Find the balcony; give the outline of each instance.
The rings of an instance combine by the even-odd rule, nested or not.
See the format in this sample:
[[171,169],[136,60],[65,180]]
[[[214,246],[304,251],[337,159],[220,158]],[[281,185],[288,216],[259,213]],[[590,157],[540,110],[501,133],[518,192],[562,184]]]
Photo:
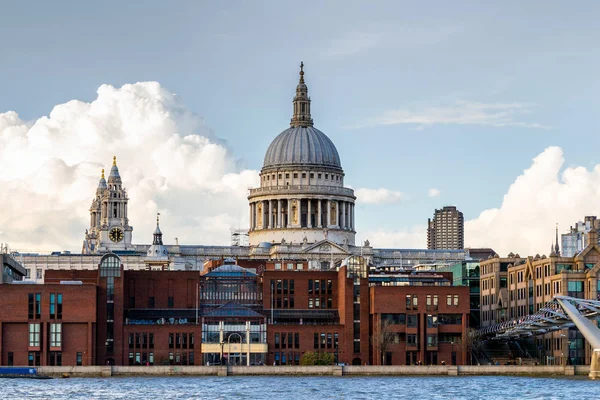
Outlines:
[[261,195],[279,195],[312,194],[335,195],[340,195],[355,198],[353,189],[337,186],[302,185],[288,185],[286,186],[280,186],[264,187],[249,189],[249,197]]
[[129,325],[169,325],[192,324],[196,324],[196,309],[192,308],[179,309],[171,308],[166,309],[125,309],[125,323]]

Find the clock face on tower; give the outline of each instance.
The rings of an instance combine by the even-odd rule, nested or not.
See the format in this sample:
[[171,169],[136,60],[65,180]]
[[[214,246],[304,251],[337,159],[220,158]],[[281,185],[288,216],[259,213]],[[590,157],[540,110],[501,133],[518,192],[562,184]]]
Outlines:
[[124,236],[123,235],[123,231],[119,228],[115,228],[112,228],[109,233],[109,239],[114,242],[117,243],[122,241]]

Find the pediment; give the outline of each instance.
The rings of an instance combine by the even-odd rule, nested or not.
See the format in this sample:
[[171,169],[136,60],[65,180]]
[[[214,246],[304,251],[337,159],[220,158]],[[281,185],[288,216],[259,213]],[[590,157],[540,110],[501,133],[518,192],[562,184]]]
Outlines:
[[[593,244],[595,245],[590,245],[588,246],[583,250],[575,257],[575,261],[588,261],[588,257],[593,256],[590,258],[600,258],[600,250],[598,246],[599,245]],[[594,263],[597,260],[593,260]],[[595,256],[597,257],[592,257]]]
[[341,254],[346,255],[350,255],[350,252],[339,245],[335,243],[328,240],[323,240],[305,248],[302,252],[310,254],[332,254],[332,253],[337,255]]

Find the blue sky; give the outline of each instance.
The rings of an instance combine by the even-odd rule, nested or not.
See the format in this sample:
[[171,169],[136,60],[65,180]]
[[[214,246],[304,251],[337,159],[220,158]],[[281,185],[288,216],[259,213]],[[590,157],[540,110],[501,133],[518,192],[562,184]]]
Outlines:
[[[304,60],[315,125],[333,140],[340,153],[348,184],[355,188],[382,188],[403,193],[402,199],[388,204],[360,204],[357,213],[358,230],[377,231],[419,230],[436,208],[455,203],[468,220],[475,219],[485,210],[500,207],[510,186],[532,163],[532,159],[552,145],[561,148],[568,166],[592,169],[598,161],[597,132],[599,41],[599,3],[588,1],[571,4],[555,1],[455,2],[317,2],[259,1],[197,2],[25,2],[4,2],[0,16],[0,37],[4,37],[0,58],[0,112],[14,110],[28,122],[49,114],[54,106],[71,100],[94,101],[98,87],[105,83],[116,87],[140,81],[157,81],[189,110],[202,117],[214,136],[225,141],[240,169],[260,170],[265,150],[272,139],[288,126],[299,63]],[[427,196],[430,188],[439,189],[440,196]],[[580,210],[579,215],[597,211],[594,207]]]

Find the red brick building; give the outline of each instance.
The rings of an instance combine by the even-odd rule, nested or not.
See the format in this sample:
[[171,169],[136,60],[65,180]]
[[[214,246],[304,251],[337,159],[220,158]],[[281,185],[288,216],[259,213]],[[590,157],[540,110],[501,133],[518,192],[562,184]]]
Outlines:
[[205,271],[125,271],[117,255],[108,254],[103,257],[97,270],[48,270],[43,285],[9,284],[0,285],[0,365],[130,365],[259,364],[296,365],[306,352],[330,352],[335,361],[348,364],[416,364],[467,363],[465,338],[469,309],[468,287],[451,287],[446,276],[431,273],[369,274],[369,267],[362,257],[348,257],[337,270],[311,270],[305,261],[275,261],[255,265],[231,260],[210,262]]

